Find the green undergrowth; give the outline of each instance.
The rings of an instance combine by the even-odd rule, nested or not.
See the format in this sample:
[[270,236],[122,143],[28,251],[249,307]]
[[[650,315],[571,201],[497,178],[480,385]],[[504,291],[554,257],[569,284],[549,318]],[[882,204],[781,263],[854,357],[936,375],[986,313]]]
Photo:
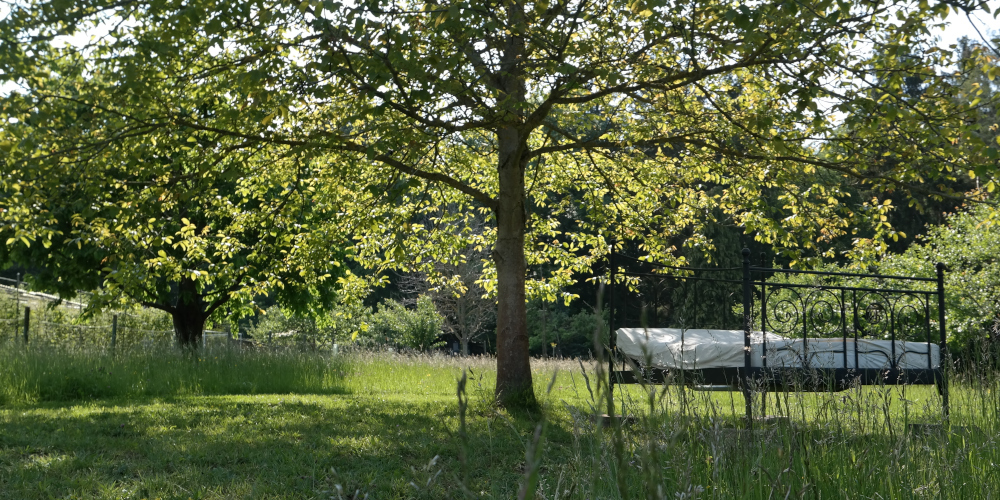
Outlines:
[[342,359],[291,350],[283,351],[242,351],[238,349],[222,348],[189,353],[168,347],[129,350],[117,352],[103,349],[67,349],[43,346],[25,347],[9,343],[0,349],[0,400],[3,404],[132,397],[226,394],[299,393],[331,394],[342,392],[346,366]]
[[[495,359],[353,353],[339,356],[292,352],[205,352],[196,359],[172,353],[72,353],[52,351],[31,354],[6,353],[0,372],[8,399],[0,412],[0,498],[186,499],[191,498],[491,498],[572,499],[663,498],[990,498],[1000,481],[1000,436],[996,377],[967,377],[953,384],[951,418],[943,419],[940,397],[933,387],[867,387],[832,393],[774,393],[754,399],[754,412],[775,417],[746,429],[741,393],[697,392],[672,386],[616,387],[615,412],[629,415],[607,428],[595,414],[608,411],[597,363],[534,360],[534,380],[541,411],[511,412],[495,408],[491,403]],[[87,374],[88,363],[109,367],[116,381],[105,393],[16,389],[54,381],[59,373]],[[151,380],[128,386],[130,366]],[[255,385],[239,388],[233,370]],[[6,362],[23,362],[18,375]]]

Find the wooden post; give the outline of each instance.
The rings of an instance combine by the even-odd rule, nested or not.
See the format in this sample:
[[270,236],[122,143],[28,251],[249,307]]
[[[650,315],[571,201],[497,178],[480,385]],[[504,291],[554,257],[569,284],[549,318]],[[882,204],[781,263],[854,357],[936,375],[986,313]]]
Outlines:
[[20,297],[20,291],[19,291],[21,280],[21,274],[17,272],[17,278],[15,288],[15,308],[14,323],[15,327],[14,338],[16,339],[19,335],[20,332],[18,331],[19,327],[18,320],[20,316],[20,305],[19,301]]
[[113,351],[116,346],[117,328],[118,316],[116,313],[113,317],[112,325],[111,340],[111,347]]
[[25,345],[27,345],[29,336],[30,318],[30,314],[31,308],[26,306],[24,310],[23,338]]

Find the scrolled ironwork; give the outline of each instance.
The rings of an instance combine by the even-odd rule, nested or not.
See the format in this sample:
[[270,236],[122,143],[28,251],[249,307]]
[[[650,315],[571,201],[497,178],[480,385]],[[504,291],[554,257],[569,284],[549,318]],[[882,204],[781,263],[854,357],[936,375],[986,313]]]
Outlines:
[[926,340],[926,327],[928,319],[926,315],[926,309],[917,296],[909,295],[901,295],[893,304],[894,308],[893,312],[894,328],[898,340]]
[[843,306],[839,296],[829,290],[817,289],[810,293],[805,300],[808,305],[806,326],[810,336],[832,336],[841,334],[841,314]]
[[776,287],[769,290],[767,296],[767,316],[765,320],[765,330],[779,335],[792,335],[799,331],[804,319],[805,305],[802,297],[798,290]]
[[854,310],[855,314],[854,323],[859,337],[882,338],[887,337],[891,329],[892,306],[884,294],[875,292],[862,292],[855,299]]

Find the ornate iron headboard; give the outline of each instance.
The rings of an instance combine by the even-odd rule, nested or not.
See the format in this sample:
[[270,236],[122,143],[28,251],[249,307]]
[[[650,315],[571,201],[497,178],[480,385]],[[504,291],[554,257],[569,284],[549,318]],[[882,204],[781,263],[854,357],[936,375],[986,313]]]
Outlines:
[[[694,283],[697,298],[698,283],[721,283],[736,290],[736,283],[742,286],[742,301],[731,300],[734,309],[740,309],[728,326],[744,332],[744,366],[740,368],[715,368],[677,371],[697,371],[697,378],[704,382],[741,388],[746,400],[747,418],[751,416],[751,388],[795,387],[810,390],[839,390],[854,384],[938,384],[946,416],[949,408],[948,387],[946,375],[947,355],[944,290],[944,264],[936,264],[936,277],[914,277],[857,273],[796,270],[767,267],[762,254],[760,266],[751,265],[749,249],[742,249],[742,266],[709,268],[673,267],[632,259],[654,270],[633,270],[619,266],[619,256],[613,243],[609,254],[608,299],[610,324],[609,389],[616,383],[661,382],[668,380],[662,370],[647,370],[639,374],[623,365],[623,370],[616,371],[616,325],[624,320],[616,288],[623,280],[666,279]],[[753,366],[752,332],[772,333],[801,342],[802,367],[768,366],[767,335],[761,335],[760,366]],[[809,338],[841,339],[843,357],[839,367],[809,367]],[[858,341],[866,339],[889,341],[888,369],[860,369]],[[927,368],[900,367],[896,341],[926,342]],[[938,366],[933,363],[931,346],[937,344],[940,358]],[[696,324],[685,327],[705,328],[712,325],[696,317]],[[800,383],[805,377],[815,382],[811,386]],[[696,378],[680,373],[680,379],[689,381]]]

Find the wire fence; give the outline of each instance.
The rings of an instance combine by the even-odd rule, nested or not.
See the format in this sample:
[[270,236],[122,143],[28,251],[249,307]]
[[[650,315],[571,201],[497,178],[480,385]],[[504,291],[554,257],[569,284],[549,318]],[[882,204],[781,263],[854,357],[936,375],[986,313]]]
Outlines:
[[153,346],[172,342],[174,330],[166,328],[150,328],[146,319],[138,315],[106,313],[94,319],[103,320],[95,323],[81,323],[74,319],[60,322],[58,317],[49,319],[51,311],[41,308],[22,307],[20,319],[0,319],[0,341],[14,341],[65,347],[122,347]]
[[[38,345],[67,347],[114,348],[153,347],[172,343],[175,339],[170,316],[161,311],[146,309],[135,311],[110,311],[98,312],[85,317],[82,313],[87,305],[82,301],[68,301],[56,296],[27,290],[20,280],[0,277],[0,342],[18,341]],[[234,340],[228,332],[207,329],[202,337],[202,346],[216,345]]]

